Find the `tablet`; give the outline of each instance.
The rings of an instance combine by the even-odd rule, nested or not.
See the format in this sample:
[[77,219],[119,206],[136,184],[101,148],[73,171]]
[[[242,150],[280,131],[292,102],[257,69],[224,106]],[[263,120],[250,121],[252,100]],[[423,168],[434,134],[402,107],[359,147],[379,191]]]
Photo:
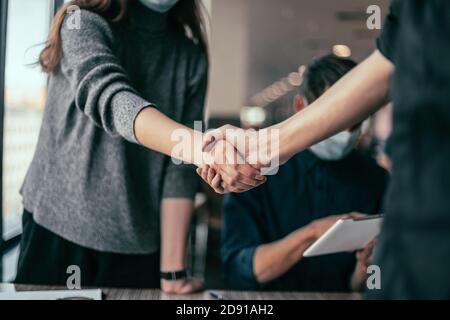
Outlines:
[[344,252],[351,252],[362,249],[371,241],[375,239],[380,232],[383,219],[383,215],[378,215],[361,218],[351,219],[340,219],[304,252],[303,257],[310,257],[335,253]]

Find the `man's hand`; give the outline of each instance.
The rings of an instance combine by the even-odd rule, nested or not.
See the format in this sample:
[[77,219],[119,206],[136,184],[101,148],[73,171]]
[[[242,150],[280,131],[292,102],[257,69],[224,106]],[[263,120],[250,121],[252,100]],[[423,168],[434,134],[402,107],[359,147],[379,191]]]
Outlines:
[[358,250],[356,254],[357,260],[357,268],[359,268],[365,272],[365,271],[372,261],[372,254],[375,243],[375,241],[371,241],[365,248],[359,251]]
[[161,288],[163,292],[170,294],[179,294],[181,295],[195,293],[203,290],[203,283],[199,280],[195,278],[188,278],[185,279],[174,281],[161,280]]
[[352,276],[351,282],[351,286],[353,291],[362,291],[365,282],[367,278],[367,268],[371,263],[372,259],[372,255],[375,244],[375,240],[367,245],[363,250],[357,251],[356,256],[357,260],[354,272]]
[[366,215],[358,213],[348,213],[350,214],[336,215],[330,216],[320,219],[313,221],[309,226],[312,230],[315,239],[318,239],[339,220],[344,219],[357,218],[361,218],[366,216]]

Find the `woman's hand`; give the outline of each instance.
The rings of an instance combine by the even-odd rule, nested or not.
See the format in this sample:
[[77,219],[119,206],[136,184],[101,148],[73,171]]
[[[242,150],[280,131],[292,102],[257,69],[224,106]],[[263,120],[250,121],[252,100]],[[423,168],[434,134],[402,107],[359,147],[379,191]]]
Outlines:
[[226,191],[224,187],[222,187],[223,182],[221,177],[220,174],[216,173],[214,169],[210,168],[209,166],[205,166],[205,167],[197,169],[197,174],[208,184],[209,184],[214,191],[219,194],[225,194],[230,192],[232,191],[227,190]]
[[204,287],[202,282],[195,278],[180,279],[182,280],[173,281],[161,280],[161,290],[168,294],[179,294],[181,295],[186,294],[190,294],[202,291]]
[[[194,211],[194,204],[193,200],[180,198],[167,198],[162,200],[161,205],[161,261],[160,270],[163,272],[169,272],[177,270],[183,270],[187,269],[187,244],[191,222],[191,217]],[[194,278],[187,278],[174,281],[161,280],[161,288],[165,293],[180,294],[188,294],[202,290],[203,286],[202,282]]]

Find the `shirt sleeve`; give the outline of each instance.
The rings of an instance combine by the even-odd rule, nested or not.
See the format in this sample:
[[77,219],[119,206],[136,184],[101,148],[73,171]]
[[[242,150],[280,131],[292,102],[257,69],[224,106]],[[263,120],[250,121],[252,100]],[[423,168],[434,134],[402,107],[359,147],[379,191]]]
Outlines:
[[233,289],[242,290],[257,290],[261,288],[253,272],[253,260],[255,252],[258,246],[264,244],[263,231],[264,233],[264,224],[262,220],[262,215],[259,192],[257,188],[246,193],[238,194],[231,194],[227,196],[224,203],[223,216],[223,229],[222,258],[228,283]]
[[380,52],[388,59],[393,63],[396,50],[397,36],[399,32],[399,28],[400,0],[393,0],[390,7],[390,11],[387,17],[386,17],[384,25],[380,35],[377,41],[377,47]]
[[95,13],[85,10],[81,10],[81,26],[77,28],[69,25],[67,19],[63,23],[61,29],[61,59],[59,67],[70,83],[75,95],[75,106],[87,115],[95,124],[103,129],[112,136],[121,136],[131,142],[137,143],[134,131],[134,121],[140,111],[144,108],[153,105],[140,97],[130,84],[125,71],[118,58],[113,51],[113,34],[107,21]]
[[[202,54],[194,65],[195,72],[189,87],[187,101],[183,111],[183,117],[182,122],[186,127],[194,128],[194,123],[197,122],[204,125],[204,114],[205,100],[207,91],[208,79],[208,62],[206,56]],[[170,159],[166,169],[163,188],[163,198],[194,198],[199,188],[199,178],[195,171],[195,166],[188,164],[176,164]]]

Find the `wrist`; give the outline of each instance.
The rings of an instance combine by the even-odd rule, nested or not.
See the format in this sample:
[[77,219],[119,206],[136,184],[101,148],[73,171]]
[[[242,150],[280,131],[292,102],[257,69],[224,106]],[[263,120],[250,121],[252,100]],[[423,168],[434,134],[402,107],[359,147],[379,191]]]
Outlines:
[[[171,247],[173,248],[165,248],[161,256],[160,271],[163,272],[169,272],[181,270],[185,270],[187,267],[186,252],[184,248],[177,248]],[[167,253],[171,252],[171,254]]]
[[167,281],[171,282],[174,281],[178,281],[186,279],[189,277],[189,274],[187,269],[182,269],[184,270],[179,269],[181,270],[174,270],[169,272],[165,272],[161,271],[160,273],[160,277],[161,281]]
[[299,247],[307,248],[311,245],[318,239],[317,234],[314,228],[310,224],[300,229],[295,232],[297,245]]
[[199,131],[193,130],[193,134],[192,155],[193,155],[192,164],[193,164],[199,168],[203,168],[208,161],[205,160],[208,155],[206,152],[203,152],[203,145],[204,135],[203,133]]
[[294,150],[292,143],[293,139],[292,138],[293,129],[292,126],[290,126],[288,122],[287,122],[280,124],[277,128],[279,131],[279,151],[280,163],[284,164],[285,163],[294,155],[297,153],[297,150]]
[[184,259],[181,259],[177,261],[176,260],[168,261],[163,261],[161,264],[160,268],[161,272],[169,272],[181,270],[185,270],[187,267],[186,263],[185,263]]
[[306,233],[311,242],[312,243],[318,239],[320,238],[319,232],[317,228],[316,229],[315,221],[313,221],[305,227],[306,231]]

